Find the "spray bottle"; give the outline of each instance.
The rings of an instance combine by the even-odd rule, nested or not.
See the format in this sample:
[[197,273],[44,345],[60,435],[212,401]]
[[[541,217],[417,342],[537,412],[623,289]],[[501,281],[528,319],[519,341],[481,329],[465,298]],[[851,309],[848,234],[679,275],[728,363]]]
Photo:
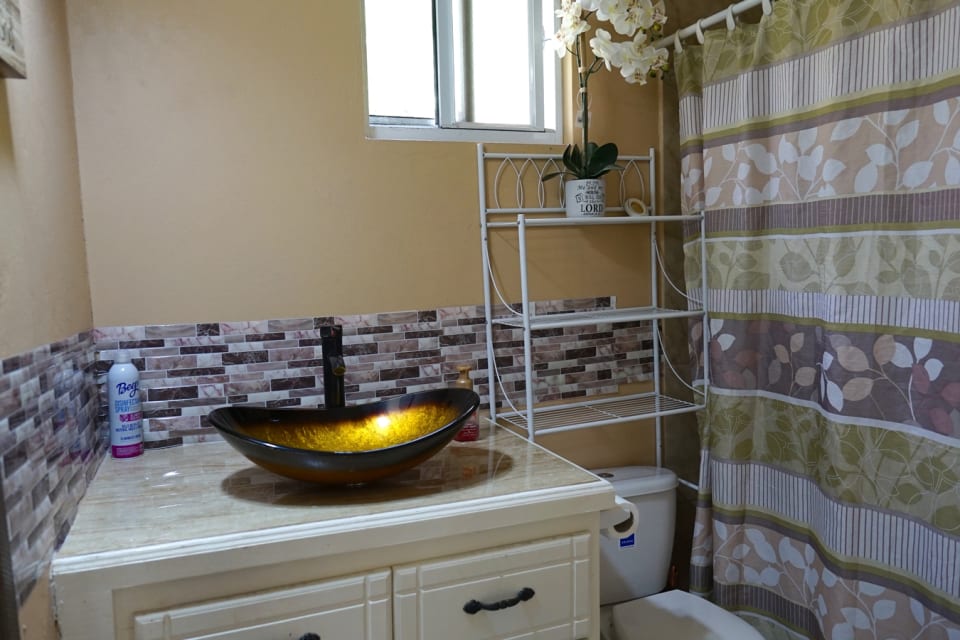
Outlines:
[[130,361],[129,354],[120,352],[108,372],[107,376],[111,451],[113,458],[131,458],[143,454],[142,414],[139,393],[139,371]]

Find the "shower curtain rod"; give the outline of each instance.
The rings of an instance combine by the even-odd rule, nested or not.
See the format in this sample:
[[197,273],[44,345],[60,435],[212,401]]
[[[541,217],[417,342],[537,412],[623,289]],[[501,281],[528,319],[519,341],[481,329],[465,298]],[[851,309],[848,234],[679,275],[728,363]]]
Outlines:
[[667,47],[672,43],[677,51],[683,50],[680,41],[695,34],[702,43],[702,30],[726,21],[727,29],[733,31],[736,27],[735,17],[761,4],[765,15],[769,14],[773,0],[742,0],[730,5],[724,10],[705,18],[702,18],[695,23],[683,28],[672,34],[662,38],[653,43],[654,47],[660,48]]

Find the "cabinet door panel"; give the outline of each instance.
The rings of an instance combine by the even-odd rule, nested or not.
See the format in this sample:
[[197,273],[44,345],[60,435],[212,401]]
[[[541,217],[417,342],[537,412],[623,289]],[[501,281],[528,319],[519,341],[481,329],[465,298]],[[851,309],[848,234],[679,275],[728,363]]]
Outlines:
[[[334,611],[326,611],[298,618],[270,622],[260,625],[251,626],[195,636],[187,636],[183,640],[295,640],[310,632],[319,636],[323,640],[350,640],[354,638],[370,638],[371,636],[363,633],[364,623],[363,607],[358,605]],[[390,636],[377,636],[378,640],[385,640]]]
[[270,591],[183,607],[137,615],[134,619],[135,639],[140,640],[293,640],[309,632],[319,635],[323,640],[388,640],[391,636],[390,571],[382,571],[371,574],[325,581],[293,588]]
[[[546,640],[559,637],[573,638],[590,635],[590,583],[589,534],[583,534],[514,546],[397,568],[394,575],[394,631],[396,640],[480,640],[512,638],[534,638]],[[499,610],[467,613],[463,607],[472,600],[490,604],[515,599],[523,588],[533,589],[534,595],[530,599]]]

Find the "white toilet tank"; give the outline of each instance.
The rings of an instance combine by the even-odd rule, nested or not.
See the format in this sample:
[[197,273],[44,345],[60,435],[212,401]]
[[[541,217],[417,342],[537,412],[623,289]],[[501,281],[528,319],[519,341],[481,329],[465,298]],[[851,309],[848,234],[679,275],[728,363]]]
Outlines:
[[660,592],[666,585],[671,559],[675,521],[677,477],[671,470],[653,467],[630,466],[594,469],[593,473],[609,481],[618,495],[636,505],[639,515],[638,527],[635,534],[618,540],[600,536],[600,605],[606,605],[634,599]]

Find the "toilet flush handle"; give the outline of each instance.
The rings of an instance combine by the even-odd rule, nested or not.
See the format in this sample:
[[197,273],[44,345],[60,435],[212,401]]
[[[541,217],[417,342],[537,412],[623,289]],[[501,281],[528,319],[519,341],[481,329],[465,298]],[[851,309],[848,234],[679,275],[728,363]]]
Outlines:
[[600,513],[600,533],[609,539],[620,539],[630,536],[637,530],[639,518],[636,504],[619,496],[614,496],[617,506]]

